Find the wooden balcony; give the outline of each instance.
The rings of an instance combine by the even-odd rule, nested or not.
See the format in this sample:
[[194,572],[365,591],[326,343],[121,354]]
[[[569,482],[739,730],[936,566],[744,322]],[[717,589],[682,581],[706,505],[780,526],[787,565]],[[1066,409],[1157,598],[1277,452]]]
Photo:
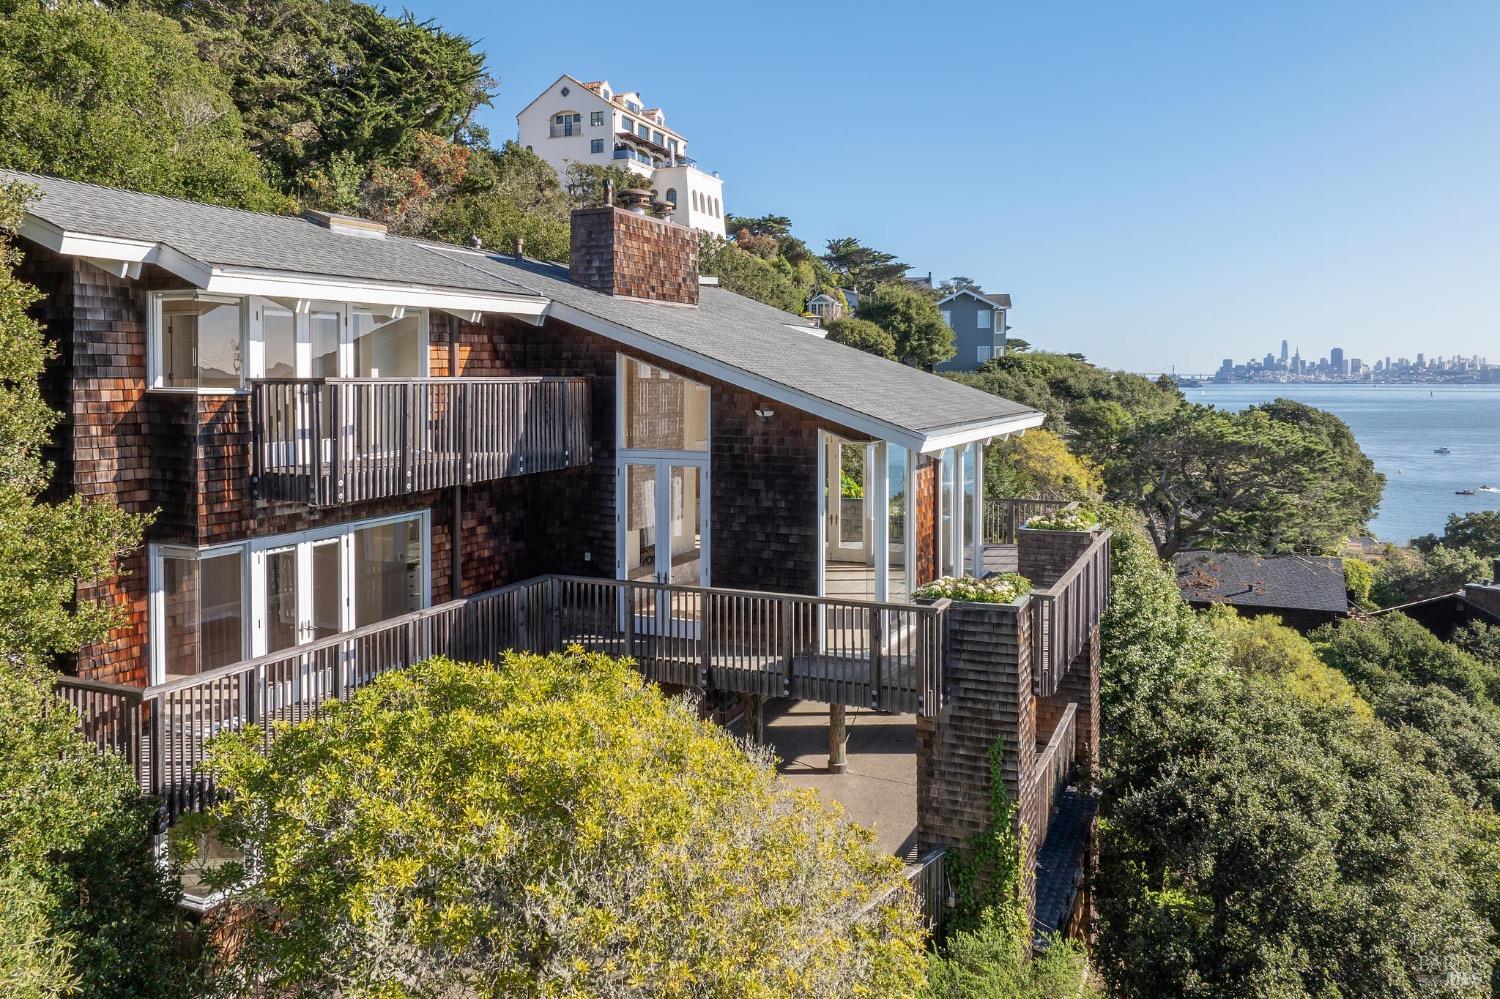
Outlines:
[[469,378],[329,379],[260,379],[251,382],[251,420],[254,456],[252,488],[257,502],[295,503],[322,508],[586,464],[590,459],[591,430],[588,382],[581,378]]
[[1030,823],[1030,834],[1038,845],[1045,842],[1052,813],[1062,793],[1072,779],[1075,764],[1077,703],[1070,703],[1065,709],[1044,749],[1038,754],[1031,778],[1034,786],[1032,799],[1036,812]]
[[546,575],[269,655],[142,690],[63,677],[58,690],[82,714],[84,730],[100,749],[119,752],[132,763],[145,790],[164,798],[167,822],[213,802],[213,779],[203,768],[206,742],[215,735],[258,724],[267,743],[275,736],[271,721],[297,722],[317,716],[328,702],[346,700],[380,675],[440,655],[471,661],[497,660],[505,650],[551,651],[577,644],[591,650],[633,658],[648,678],[667,683],[875,707],[898,712],[935,713],[941,702],[945,602],[932,605],[884,604],[794,595]]

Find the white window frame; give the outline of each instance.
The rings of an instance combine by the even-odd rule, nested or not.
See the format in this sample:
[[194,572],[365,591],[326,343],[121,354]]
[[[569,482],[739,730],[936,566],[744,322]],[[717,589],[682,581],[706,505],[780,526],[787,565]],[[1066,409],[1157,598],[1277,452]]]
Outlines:
[[980,309],[975,312],[976,320],[976,327],[980,330],[989,330],[993,329],[993,310]]
[[994,346],[981,344],[976,347],[976,359],[978,363],[983,363],[993,358]]
[[[616,446],[615,506],[617,520],[615,536],[616,578],[625,579],[627,554],[626,533],[624,529],[627,501],[626,467],[631,464],[667,463],[671,465],[696,468],[699,472],[700,506],[702,518],[701,551],[701,586],[711,585],[711,541],[712,537],[711,460],[713,441],[713,411],[712,388],[705,383],[679,375],[660,365],[633,355],[616,352],[615,442]],[[709,390],[706,426],[707,447],[703,450],[650,449],[625,447],[626,411],[626,381],[627,363],[632,361],[665,371],[669,374]]]
[[[431,324],[429,310],[351,302],[268,299],[257,296],[225,296],[186,291],[151,292],[148,307],[148,387],[151,391],[211,395],[231,395],[248,391],[248,380],[265,377],[265,341],[263,313],[267,307],[292,312],[295,325],[296,377],[308,377],[311,371],[312,355],[310,316],[313,311],[337,313],[340,327],[338,355],[339,377],[354,377],[354,335],[352,318],[355,313],[386,314],[398,319],[414,312],[419,322],[418,344],[419,378],[430,375]],[[165,385],[162,352],[164,326],[162,302],[173,301],[201,301],[241,305],[241,382],[238,388]]]
[[[253,376],[249,374],[251,359],[251,308],[244,297],[208,294],[194,291],[158,291],[150,293],[148,300],[148,334],[147,338],[148,386],[153,391],[209,395],[226,395],[244,391],[246,379]],[[165,381],[162,341],[164,334],[163,303],[169,301],[198,301],[239,306],[241,315],[240,347],[241,355],[240,387],[168,386]]]
[[165,557],[201,559],[237,552],[242,555],[242,622],[245,628],[241,646],[250,660],[265,654],[267,603],[265,584],[265,556],[270,553],[334,538],[339,539],[341,576],[344,600],[341,616],[341,630],[351,630],[356,619],[353,538],[358,531],[404,521],[418,521],[422,560],[420,610],[432,606],[432,577],[431,510],[420,510],[326,526],[301,531],[198,548],[168,544],[149,545],[149,609],[148,650],[150,682],[152,686],[167,682],[165,668],[167,653],[164,632],[164,562]]
[[942,309],[941,312],[942,318],[944,322],[950,329],[953,328],[953,315],[951,309]]

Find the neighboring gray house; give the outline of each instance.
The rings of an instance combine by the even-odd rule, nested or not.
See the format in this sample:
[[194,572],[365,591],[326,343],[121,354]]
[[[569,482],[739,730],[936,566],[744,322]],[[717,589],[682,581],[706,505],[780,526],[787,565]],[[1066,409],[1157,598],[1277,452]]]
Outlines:
[[1005,351],[1007,323],[1006,318],[1011,302],[1010,294],[988,294],[965,289],[941,299],[938,304],[945,321],[955,332],[956,354],[950,359],[935,366],[938,371],[969,371]]

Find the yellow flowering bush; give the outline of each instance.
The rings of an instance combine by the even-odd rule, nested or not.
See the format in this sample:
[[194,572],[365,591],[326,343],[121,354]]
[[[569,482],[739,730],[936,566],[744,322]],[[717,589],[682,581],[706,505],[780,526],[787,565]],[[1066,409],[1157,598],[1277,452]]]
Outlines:
[[921,981],[923,930],[897,860],[876,850],[872,835],[808,792],[787,790],[764,751],[752,751],[700,717],[692,701],[668,698],[623,662],[575,649],[551,655],[509,653],[495,666],[434,660],[385,676],[320,719],[283,730],[266,754],[255,731],[221,737],[212,744],[211,759],[227,797],[217,810],[220,838],[246,855],[230,898],[256,913],[231,970],[242,993],[365,996],[691,997],[898,996],[911,994]]

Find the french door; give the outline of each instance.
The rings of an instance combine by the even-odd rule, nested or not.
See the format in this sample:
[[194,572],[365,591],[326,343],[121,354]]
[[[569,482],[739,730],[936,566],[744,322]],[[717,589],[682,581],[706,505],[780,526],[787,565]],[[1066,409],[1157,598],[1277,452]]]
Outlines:
[[[302,541],[257,552],[254,561],[256,588],[263,592],[262,613],[255,635],[256,655],[281,652],[341,633],[353,625],[344,543],[339,535],[315,540]],[[353,651],[340,644],[290,662],[267,679],[268,708],[276,709],[283,705],[312,703],[338,696],[339,663]]]
[[[692,457],[624,458],[617,467],[618,578],[640,582],[697,586],[709,586],[708,511],[709,470],[707,456]],[[700,616],[697,599],[652,589],[640,591],[628,613],[634,613],[636,632],[695,637]]]

